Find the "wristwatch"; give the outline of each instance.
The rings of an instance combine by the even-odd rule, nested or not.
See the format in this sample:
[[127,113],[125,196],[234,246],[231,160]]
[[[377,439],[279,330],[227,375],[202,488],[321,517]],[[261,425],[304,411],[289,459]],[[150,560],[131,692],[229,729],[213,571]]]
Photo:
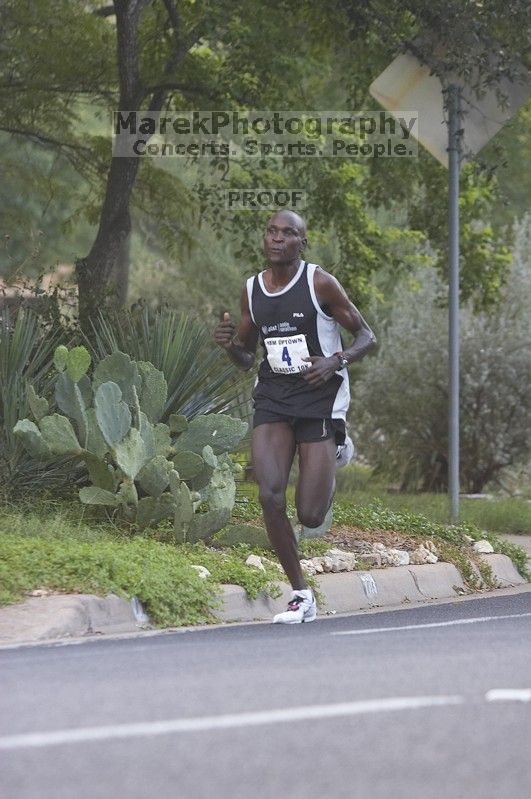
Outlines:
[[343,352],[337,352],[333,355],[338,358],[339,365],[339,369],[343,369],[348,367],[349,363],[349,361],[348,360]]

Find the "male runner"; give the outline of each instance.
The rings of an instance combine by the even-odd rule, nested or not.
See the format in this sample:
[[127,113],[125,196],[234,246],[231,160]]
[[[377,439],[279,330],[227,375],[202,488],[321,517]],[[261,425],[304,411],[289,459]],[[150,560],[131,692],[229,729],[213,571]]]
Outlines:
[[[236,365],[245,370],[253,367],[258,340],[265,350],[253,393],[254,409],[252,457],[267,534],[293,589],[287,611],[274,617],[274,623],[297,623],[313,621],[316,616],[316,601],[301,569],[296,537],[286,514],[286,488],[296,449],[299,457],[299,476],[295,497],[298,519],[306,528],[319,528],[330,506],[335,489],[336,447],[345,443],[345,418],[350,399],[347,366],[363,357],[376,343],[374,335],[337,280],[317,265],[304,262],[301,257],[307,243],[305,222],[298,214],[282,210],[270,219],[264,237],[264,247],[268,268],[247,280],[241,294],[241,317],[237,331],[227,312],[214,330],[214,339]],[[354,335],[354,342],[343,351],[340,326]]]

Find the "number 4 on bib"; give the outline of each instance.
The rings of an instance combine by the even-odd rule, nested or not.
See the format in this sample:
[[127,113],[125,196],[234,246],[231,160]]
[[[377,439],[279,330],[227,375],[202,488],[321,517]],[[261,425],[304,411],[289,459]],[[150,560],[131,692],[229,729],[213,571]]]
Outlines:
[[292,365],[292,362],[287,346],[284,346],[282,352],[282,361],[287,363],[288,367]]

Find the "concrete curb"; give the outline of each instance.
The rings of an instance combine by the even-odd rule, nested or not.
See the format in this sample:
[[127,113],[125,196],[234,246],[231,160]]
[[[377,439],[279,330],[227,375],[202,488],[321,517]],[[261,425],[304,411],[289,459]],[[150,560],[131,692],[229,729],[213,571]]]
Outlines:
[[78,595],[54,595],[38,597],[31,597],[22,603],[0,609],[0,644],[5,644],[28,641],[39,641],[83,636],[93,634],[112,634],[137,631],[149,622],[137,600],[128,601],[115,595],[109,595],[105,598],[82,594]]
[[[323,600],[318,610],[318,615],[328,615],[388,606],[395,607],[403,604],[420,603],[435,599],[454,598],[470,592],[457,568],[452,564],[443,562],[418,566],[403,566],[367,571],[357,571],[333,573],[318,576],[317,580]],[[270,620],[274,614],[283,611],[291,594],[290,589],[283,583],[281,597],[273,599],[261,593],[254,601],[248,598],[243,587],[232,585],[223,587],[223,606],[213,612],[218,620],[225,622]],[[499,553],[481,556],[491,568],[497,588],[519,586],[527,582],[519,573],[510,558]]]
[[[0,646],[23,643],[79,638],[97,634],[119,634],[134,633],[149,627],[149,621],[137,599],[129,601],[113,595],[102,598],[90,595],[51,595],[39,597],[29,597],[24,603],[0,608]],[[469,593],[458,570],[452,563],[440,562],[436,564],[323,574],[317,578],[323,600],[319,609],[320,616],[370,609],[393,607],[462,596]],[[269,621],[276,612],[284,611],[292,590],[283,582],[280,586],[283,595],[275,600],[262,593],[254,600],[250,600],[242,587],[235,585],[223,585],[221,607],[213,611],[213,615],[221,622]],[[526,583],[509,558],[499,553],[481,556],[491,568],[498,588],[516,587]]]

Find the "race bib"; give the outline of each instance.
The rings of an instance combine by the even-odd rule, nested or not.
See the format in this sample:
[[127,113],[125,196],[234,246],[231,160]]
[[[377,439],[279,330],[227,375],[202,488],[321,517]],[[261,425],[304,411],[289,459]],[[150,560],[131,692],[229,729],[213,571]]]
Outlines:
[[295,374],[305,371],[311,367],[311,363],[301,360],[309,355],[305,334],[300,334],[296,336],[268,338],[264,339],[264,343],[267,351],[267,358],[270,366],[273,372],[283,374]]

